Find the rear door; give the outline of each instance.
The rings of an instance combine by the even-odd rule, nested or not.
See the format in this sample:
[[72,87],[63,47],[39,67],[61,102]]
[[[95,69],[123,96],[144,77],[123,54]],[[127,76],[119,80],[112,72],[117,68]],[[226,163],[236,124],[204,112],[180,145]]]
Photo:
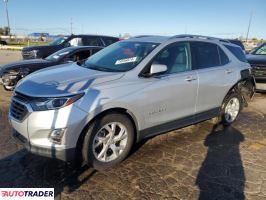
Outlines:
[[196,106],[196,114],[205,112],[206,115],[211,114],[215,114],[219,109],[226,94],[232,85],[232,83],[228,82],[234,76],[233,69],[227,56],[221,48],[217,44],[208,42],[191,42],[192,56],[193,57],[192,66],[193,70],[196,71],[199,79],[199,84],[197,101]]

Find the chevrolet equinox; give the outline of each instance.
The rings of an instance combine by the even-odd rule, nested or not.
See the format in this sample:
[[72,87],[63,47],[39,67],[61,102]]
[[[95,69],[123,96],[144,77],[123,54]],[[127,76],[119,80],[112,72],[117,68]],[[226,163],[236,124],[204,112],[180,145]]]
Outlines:
[[253,95],[255,82],[242,49],[226,40],[211,37],[188,35],[178,35],[173,37],[153,36],[140,36],[115,43],[93,55],[82,66],[76,63],[68,64],[68,67],[55,67],[31,74],[18,83],[13,95],[9,111],[9,120],[14,129],[13,134],[31,153],[71,162],[78,158],[82,158],[82,162],[96,169],[103,169],[119,163],[127,157],[133,145],[145,138],[204,121],[215,117],[228,126],[235,121],[242,108],[247,104],[247,99]]

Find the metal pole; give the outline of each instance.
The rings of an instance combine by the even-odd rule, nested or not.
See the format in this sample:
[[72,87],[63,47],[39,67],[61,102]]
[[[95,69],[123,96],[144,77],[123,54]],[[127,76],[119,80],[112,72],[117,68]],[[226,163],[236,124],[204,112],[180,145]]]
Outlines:
[[70,23],[71,35],[73,34],[72,25],[73,25],[72,18],[71,19]]
[[249,20],[248,28],[246,38],[246,42],[247,42],[249,34],[251,23],[252,18],[253,14],[253,12],[251,12]]
[[7,2],[8,4],[8,0],[4,0],[5,4],[6,11],[7,23],[8,23],[9,35],[11,34],[10,24],[9,20],[8,7]]

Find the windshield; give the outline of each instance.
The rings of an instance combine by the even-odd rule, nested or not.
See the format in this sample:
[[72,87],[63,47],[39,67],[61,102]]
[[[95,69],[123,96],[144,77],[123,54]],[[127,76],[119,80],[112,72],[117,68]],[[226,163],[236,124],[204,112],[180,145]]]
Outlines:
[[264,44],[257,48],[253,51],[251,53],[255,55],[266,55],[266,43],[264,43]]
[[51,45],[59,45],[63,43],[67,38],[68,37],[61,37],[56,39],[50,43],[48,44]]
[[101,71],[118,72],[122,72],[127,71],[134,68],[135,67],[154,49],[158,44],[154,43],[138,42],[132,42],[125,41],[121,42],[118,42],[111,45],[100,51],[92,56],[86,61],[85,66],[85,67],[96,70]]
[[67,48],[60,50],[56,52],[45,58],[45,60],[52,61],[57,61],[64,57],[66,55],[70,53],[70,50]]

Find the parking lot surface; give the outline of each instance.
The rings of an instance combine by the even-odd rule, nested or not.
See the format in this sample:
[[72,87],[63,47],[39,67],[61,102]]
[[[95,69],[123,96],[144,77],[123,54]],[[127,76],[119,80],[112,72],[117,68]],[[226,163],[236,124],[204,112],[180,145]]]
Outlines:
[[29,153],[14,141],[11,136],[11,129],[7,120],[7,112],[11,93],[4,91],[1,86],[0,94],[0,187],[54,187],[57,199],[160,199],[262,199],[266,199],[266,94],[256,94],[249,107],[245,108],[234,125],[230,127],[215,126],[212,120],[200,123],[196,125],[174,131],[152,138],[137,145],[129,157],[119,166],[100,172],[85,167],[81,169],[74,169],[62,162],[36,156]]
[[22,58],[21,53],[20,51],[4,50],[0,50],[0,65],[8,63],[14,61],[23,59]]

